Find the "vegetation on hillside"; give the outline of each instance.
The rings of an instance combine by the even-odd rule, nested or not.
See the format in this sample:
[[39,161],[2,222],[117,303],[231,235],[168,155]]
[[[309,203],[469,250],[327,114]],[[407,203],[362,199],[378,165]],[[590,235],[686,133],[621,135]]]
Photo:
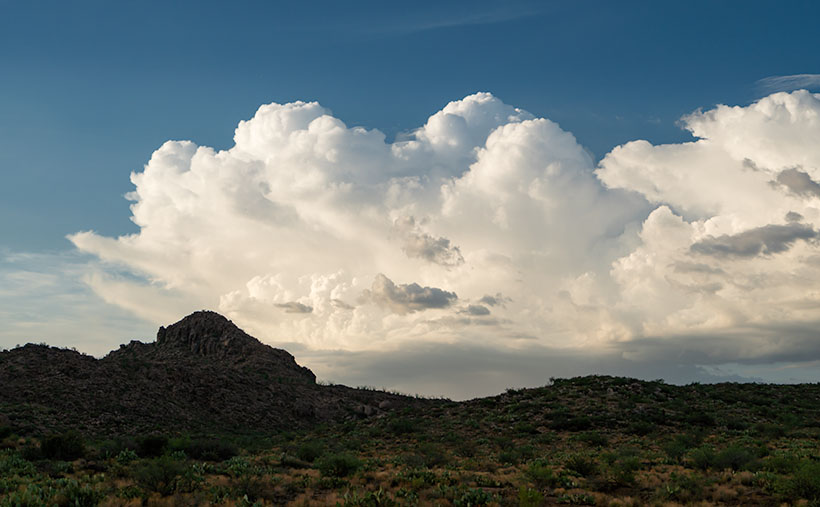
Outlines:
[[595,376],[556,380],[542,388],[511,390],[497,396],[458,403],[442,400],[419,407],[409,406],[372,415],[355,414],[348,421],[330,422],[298,431],[243,434],[167,433],[160,431],[104,437],[72,431],[49,434],[23,434],[11,419],[0,430],[0,505],[340,505],[363,506],[396,505],[712,505],[768,505],[787,504],[820,505],[820,385],[723,384],[678,386],[621,378]]

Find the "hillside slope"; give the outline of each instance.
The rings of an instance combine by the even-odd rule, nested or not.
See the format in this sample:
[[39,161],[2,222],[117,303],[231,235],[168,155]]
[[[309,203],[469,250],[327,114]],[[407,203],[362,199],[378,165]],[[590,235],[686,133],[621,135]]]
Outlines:
[[155,342],[147,343],[132,341],[99,360],[72,350],[30,344],[0,354],[0,415],[24,433],[40,433],[75,428],[89,434],[134,434],[152,430],[171,431],[250,432],[301,428],[324,422],[377,414],[391,408],[432,402],[388,393],[316,384],[314,373],[298,364],[290,353],[262,344],[216,312],[195,312],[171,326],[159,328]]

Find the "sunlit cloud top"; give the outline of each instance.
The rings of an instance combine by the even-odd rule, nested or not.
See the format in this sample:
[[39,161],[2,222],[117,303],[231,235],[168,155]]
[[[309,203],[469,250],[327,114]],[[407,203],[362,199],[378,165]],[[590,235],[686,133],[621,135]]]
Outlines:
[[389,143],[380,131],[348,126],[317,102],[268,103],[236,128],[233,148],[219,151],[187,141],[168,141],[155,151],[143,171],[132,174],[131,211],[139,233],[114,238],[83,231],[69,237],[78,248],[102,260],[86,279],[102,298],[157,323],[170,323],[186,312],[203,307],[220,311],[267,342],[296,342],[310,350],[395,351],[419,342],[522,350],[535,345],[573,351],[615,351],[627,358],[651,358],[673,347],[706,362],[818,359],[820,347],[814,331],[820,318],[820,248],[817,241],[820,212],[820,96],[804,91],[772,94],[748,106],[719,106],[681,119],[696,141],[656,146],[640,139],[615,148],[597,164],[575,137],[557,124],[506,104],[489,93],[478,93],[450,103],[419,128]]

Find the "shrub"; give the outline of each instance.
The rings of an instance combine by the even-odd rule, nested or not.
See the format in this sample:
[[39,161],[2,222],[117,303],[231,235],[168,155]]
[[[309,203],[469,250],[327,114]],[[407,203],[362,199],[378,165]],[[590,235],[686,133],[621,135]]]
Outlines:
[[592,426],[592,422],[590,418],[585,416],[573,417],[565,415],[556,416],[550,424],[550,428],[559,431],[582,431],[590,429]]
[[595,447],[605,447],[608,443],[608,438],[598,432],[594,431],[589,432],[582,433],[577,436],[577,439],[582,442],[583,442]]
[[786,482],[785,489],[787,494],[792,500],[801,499],[805,499],[809,501],[811,505],[816,505],[820,504],[820,462],[816,462],[804,461],[791,478]]
[[420,445],[418,449],[426,467],[430,468],[447,464],[449,459],[445,451],[439,446],[435,444],[427,442]]
[[672,500],[685,503],[694,501],[702,497],[703,491],[702,479],[694,475],[677,474],[672,471],[668,483],[658,491],[660,497],[668,500]]
[[598,465],[592,457],[582,454],[576,454],[571,456],[570,456],[564,464],[566,469],[583,477],[588,477],[594,475],[598,469]]
[[361,463],[359,459],[352,455],[347,453],[338,453],[324,456],[317,461],[317,467],[323,475],[333,477],[346,477],[357,471],[361,467]]
[[627,431],[632,434],[639,436],[645,436],[651,433],[655,430],[656,426],[648,421],[638,421],[633,423],[628,427]]
[[85,444],[81,435],[73,430],[65,433],[50,435],[44,438],[40,444],[40,449],[43,456],[48,459],[53,459],[67,461],[71,461],[85,456]]
[[745,430],[749,428],[749,424],[745,421],[738,419],[730,419],[726,421],[726,426],[728,430],[739,431]]
[[531,435],[539,433],[538,429],[531,423],[527,422],[521,422],[514,425],[514,430],[520,435]]
[[541,489],[555,487],[558,483],[558,478],[552,469],[545,462],[538,460],[531,463],[525,473],[526,477],[538,488]]
[[115,459],[117,463],[125,465],[130,463],[134,461],[138,458],[137,454],[131,449],[125,449],[118,453]]
[[661,446],[663,450],[673,462],[680,463],[687,450],[699,444],[702,439],[700,435],[696,434],[677,434],[672,440],[668,441]]
[[401,435],[414,432],[416,428],[414,422],[406,418],[397,418],[391,420],[388,424],[388,430],[395,435]]
[[543,494],[537,490],[530,489],[524,486],[520,486],[518,498],[520,507],[537,507],[543,504],[544,500]]
[[485,505],[494,501],[495,499],[493,495],[482,489],[478,488],[470,488],[463,493],[459,498],[455,499],[454,506],[468,506]]
[[752,468],[753,464],[757,462],[757,455],[753,450],[737,445],[733,445],[718,453],[715,459],[715,466],[720,469],[730,468],[735,471],[739,470]]
[[91,486],[80,484],[77,480],[69,479],[63,488],[59,493],[57,505],[67,505],[73,507],[93,507],[99,504],[105,496],[103,492],[95,490]]
[[212,439],[199,439],[191,442],[183,449],[190,458],[198,460],[211,461],[224,461],[238,455],[238,449],[233,444],[223,441]]
[[717,423],[714,416],[705,412],[693,412],[685,417],[685,422],[692,425],[696,426],[705,427],[714,427]]
[[773,423],[759,423],[753,426],[752,431],[756,436],[772,439],[783,438],[786,434],[786,430],[782,425]]
[[140,457],[147,458],[151,458],[160,456],[164,453],[166,448],[168,445],[168,437],[163,435],[149,435],[138,438],[136,452]]
[[534,447],[527,445],[523,446],[504,450],[499,453],[499,461],[503,464],[512,464],[514,465],[531,458],[534,456],[535,452]]
[[693,450],[690,455],[692,462],[692,466],[697,469],[704,471],[714,466],[716,461],[716,454],[713,448],[705,445]]
[[174,460],[168,456],[164,456],[147,462],[143,464],[134,471],[134,478],[139,485],[146,490],[156,492],[163,496],[167,496],[175,492],[178,479],[183,473],[185,468],[183,464]]
[[798,457],[794,455],[777,455],[769,457],[764,463],[764,468],[769,471],[782,474],[790,474],[796,471],[800,465],[800,461]]
[[25,476],[34,476],[37,472],[33,464],[14,452],[10,451],[5,451],[0,454],[0,477]]
[[296,456],[301,460],[311,463],[321,456],[324,451],[323,445],[319,442],[315,441],[310,441],[302,444],[296,451]]

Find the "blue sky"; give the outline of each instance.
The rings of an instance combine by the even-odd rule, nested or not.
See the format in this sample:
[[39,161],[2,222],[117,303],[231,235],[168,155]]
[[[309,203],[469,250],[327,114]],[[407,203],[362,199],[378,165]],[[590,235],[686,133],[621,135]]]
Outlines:
[[229,6],[222,2],[2,2],[0,21],[0,235],[3,247],[14,250],[65,249],[65,235],[88,227],[110,235],[134,231],[121,195],[131,190],[128,174],[143,167],[150,152],[167,139],[187,139],[218,148],[229,147],[234,124],[251,116],[261,103],[316,99],[346,123],[379,129],[389,136],[420,126],[429,114],[455,99],[477,91],[489,91],[508,103],[556,121],[599,158],[616,145],[637,138],[669,143],[690,138],[675,123],[681,115],[719,103],[745,104],[762,95],[754,83],[764,77],[816,71],[820,36],[815,25],[820,9],[816,2],[695,2],[242,2]]
[[[131,338],[149,339],[155,328],[200,307],[218,310],[267,341],[297,351],[320,376],[456,397],[500,391],[514,379],[520,385],[538,383],[540,358],[561,375],[602,371],[656,378],[664,370],[677,381],[731,378],[816,381],[819,312],[813,286],[820,207],[813,192],[820,175],[813,119],[820,98],[794,90],[820,91],[820,3],[808,1],[554,2],[25,2],[0,0],[0,328],[0,348],[29,340],[74,346],[98,355]],[[360,369],[394,361],[409,358],[401,381],[365,378]],[[450,364],[453,370],[438,378],[422,364]],[[233,139],[238,123],[249,119],[242,138]],[[435,381],[455,386],[438,393]]]

